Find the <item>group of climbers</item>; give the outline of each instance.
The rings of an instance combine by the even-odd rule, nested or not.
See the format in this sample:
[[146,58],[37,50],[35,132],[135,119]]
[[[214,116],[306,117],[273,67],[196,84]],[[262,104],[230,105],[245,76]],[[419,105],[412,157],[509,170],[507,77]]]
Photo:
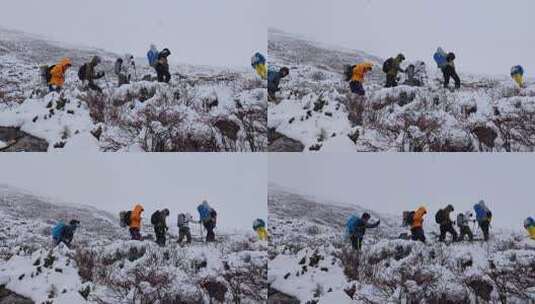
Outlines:
[[[470,222],[477,222],[483,234],[485,242],[489,240],[489,230],[492,219],[492,213],[483,200],[473,206],[476,218],[474,220],[472,211],[458,214],[456,223],[459,228],[460,234],[458,234],[454,227],[455,223],[451,218],[451,213],[454,212],[454,208],[451,204],[442,209],[439,209],[435,215],[435,221],[439,226],[440,232],[439,241],[442,242],[446,241],[447,234],[451,234],[453,242],[463,241],[467,236],[470,242],[474,240],[474,235],[470,227]],[[370,213],[363,213],[361,217],[355,215],[351,215],[346,222],[346,232],[349,237],[353,249],[360,250],[365,233],[367,228],[374,228],[379,226],[380,220],[372,224],[369,223],[370,217]],[[415,241],[420,241],[426,244],[426,236],[423,228],[424,218],[427,213],[427,209],[422,206],[413,211],[404,211],[402,218],[403,226],[409,226],[411,233],[411,239]],[[524,221],[524,226],[529,233],[531,238],[535,239],[535,220],[530,217]]]

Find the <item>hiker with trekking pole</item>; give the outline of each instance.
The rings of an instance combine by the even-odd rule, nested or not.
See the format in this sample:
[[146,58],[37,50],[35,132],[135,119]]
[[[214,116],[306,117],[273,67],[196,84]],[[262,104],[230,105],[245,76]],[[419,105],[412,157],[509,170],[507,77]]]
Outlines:
[[365,212],[359,217],[355,215],[351,215],[348,219],[346,223],[346,232],[350,239],[353,250],[360,251],[362,247],[363,238],[366,232],[366,229],[370,228],[370,229],[378,227],[380,224],[380,220],[377,220],[374,224],[369,224],[370,214]]

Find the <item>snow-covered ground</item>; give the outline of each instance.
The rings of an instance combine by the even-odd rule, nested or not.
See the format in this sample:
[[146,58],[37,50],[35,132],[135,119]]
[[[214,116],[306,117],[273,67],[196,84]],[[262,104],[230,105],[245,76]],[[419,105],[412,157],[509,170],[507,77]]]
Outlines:
[[[535,241],[529,239],[523,231],[491,230],[491,240],[487,243],[479,241],[448,244],[437,242],[437,227],[433,223],[431,212],[427,215],[425,229],[428,239],[428,244],[402,239],[401,235],[409,231],[401,225],[401,210],[399,216],[375,213],[356,206],[349,206],[326,202],[319,202],[314,199],[295,194],[276,185],[270,185],[269,198],[269,227],[272,237],[269,250],[269,267],[268,276],[270,300],[274,303],[465,303],[533,303],[535,299]],[[350,214],[361,214],[365,211],[371,212],[373,222],[379,218],[382,224],[376,229],[367,229],[362,252],[358,254],[352,250],[344,235],[345,221]],[[476,239],[482,238],[477,232]]]
[[[467,151],[533,151],[535,147],[535,87],[529,86],[525,89],[518,89],[510,78],[500,76],[492,77],[464,74],[462,67],[458,67],[463,87],[457,91],[442,89],[442,73],[434,66],[427,66],[427,83],[421,87],[402,85],[395,88],[383,88],[385,76],[382,70],[382,59],[362,52],[328,46],[276,30],[269,29],[269,63],[271,67],[289,66],[291,75],[281,81],[281,88],[276,102],[270,102],[268,106],[268,125],[270,136],[270,151],[300,150],[311,151]],[[366,98],[359,98],[350,93],[348,82],[344,81],[344,66],[366,61],[374,63],[374,69],[365,79]],[[414,59],[408,58],[405,67]]]
[[[260,80],[252,70],[228,69],[183,65],[170,65],[172,79],[169,84],[161,84],[154,81],[155,71],[148,66],[144,58],[137,59],[137,69],[132,83],[118,88],[113,66],[115,59],[123,56],[96,49],[74,47],[18,32],[0,29],[0,127],[16,127],[21,133],[8,135],[0,133],[0,138],[7,146],[0,149],[11,151],[31,150],[31,148],[20,148],[18,141],[27,134],[47,141],[48,145],[44,150],[53,151],[215,151],[263,151],[267,144],[267,127],[266,82]],[[49,93],[40,80],[39,67],[44,64],[54,64],[63,57],[71,58],[73,66],[67,73],[65,87],[61,94]],[[78,79],[77,72],[80,66],[91,59],[96,54],[104,60],[98,68],[108,76],[96,82],[105,91],[101,95],[87,90]]]
[[[0,286],[0,291],[4,288],[21,296],[29,298],[36,303],[70,304],[75,303],[202,303],[264,303],[267,296],[267,242],[256,241],[256,236],[250,232],[230,233],[215,230],[219,241],[212,244],[201,243],[197,230],[193,226],[194,242],[188,246],[180,246],[176,244],[177,227],[170,227],[168,245],[160,248],[152,240],[138,241],[128,241],[128,231],[119,227],[117,218],[107,213],[90,207],[67,205],[57,205],[41,198],[7,186],[0,186]],[[58,219],[68,220],[75,217],[81,221],[81,227],[76,233],[71,248],[62,245],[52,248],[49,230]],[[148,237],[152,234],[150,225],[145,222],[141,233]]]

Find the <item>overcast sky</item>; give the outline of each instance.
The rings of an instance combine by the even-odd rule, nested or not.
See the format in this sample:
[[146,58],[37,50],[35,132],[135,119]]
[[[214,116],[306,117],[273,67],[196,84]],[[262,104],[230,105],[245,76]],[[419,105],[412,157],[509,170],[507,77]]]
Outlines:
[[533,56],[535,49],[535,38],[533,34],[535,1],[527,0],[504,1],[500,0],[452,0],[439,2],[426,0],[338,0],[320,1],[298,0],[269,0],[270,17],[269,26],[290,32],[302,34],[319,41],[365,51],[386,58],[401,52],[405,53],[408,60],[423,60],[431,64],[433,54],[438,46],[443,46],[446,51],[454,51],[457,55],[457,66],[460,71],[476,73],[508,75],[511,66],[521,63],[532,77],[535,73],[535,63]]
[[193,64],[246,67],[250,65],[250,59],[253,53],[258,50],[265,52],[267,47],[267,0],[166,0],[150,1],[138,0],[120,1],[98,0],[87,1],[79,0],[20,0],[16,1],[4,1],[0,13],[0,26],[48,36],[55,40],[97,47],[122,54],[129,52],[144,57],[151,43],[155,43],[160,49],[167,47],[171,49],[172,55],[169,59],[173,61]]
[[7,153],[0,157],[0,184],[7,184],[49,197],[55,197],[67,202],[94,206],[117,214],[120,210],[131,209],[134,203],[139,202],[145,207],[145,218],[149,218],[153,211],[167,207],[172,212],[171,221],[175,224],[178,212],[189,212],[198,219],[197,206],[204,198],[218,211],[218,227],[225,229],[251,230],[252,221],[257,218],[267,218],[267,157],[263,154],[221,153],[138,154],[132,153],[104,154],[71,154]]
[[494,225],[506,228],[522,229],[524,219],[529,215],[535,215],[535,188],[533,182],[535,175],[535,156],[531,154],[485,154],[481,153],[437,154],[363,153],[359,154],[340,153],[336,154],[271,154],[269,158],[269,180],[279,185],[322,199],[363,206],[376,211],[399,215],[405,210],[411,210],[423,204],[428,207],[427,222],[434,221],[434,215],[437,210],[451,203],[455,206],[456,215],[458,211],[472,210],[473,205],[481,199],[485,200],[494,214]]

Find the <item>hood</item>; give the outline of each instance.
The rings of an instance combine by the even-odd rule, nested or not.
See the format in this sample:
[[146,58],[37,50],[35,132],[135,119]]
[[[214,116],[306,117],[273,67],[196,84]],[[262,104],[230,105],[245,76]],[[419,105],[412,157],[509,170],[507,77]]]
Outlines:
[[445,53],[445,52],[442,47],[438,47],[436,52],[439,53]]
[[133,210],[134,213],[140,213],[144,211],[144,209],[142,205],[138,204],[136,204]]
[[157,48],[155,44],[151,44],[150,46],[150,50],[156,52],[157,52]]
[[427,211],[425,207],[422,206],[418,208],[415,212],[415,213],[422,214],[422,215],[427,213]]
[[59,61],[58,65],[63,66],[72,65],[71,60],[68,58],[63,58]]

